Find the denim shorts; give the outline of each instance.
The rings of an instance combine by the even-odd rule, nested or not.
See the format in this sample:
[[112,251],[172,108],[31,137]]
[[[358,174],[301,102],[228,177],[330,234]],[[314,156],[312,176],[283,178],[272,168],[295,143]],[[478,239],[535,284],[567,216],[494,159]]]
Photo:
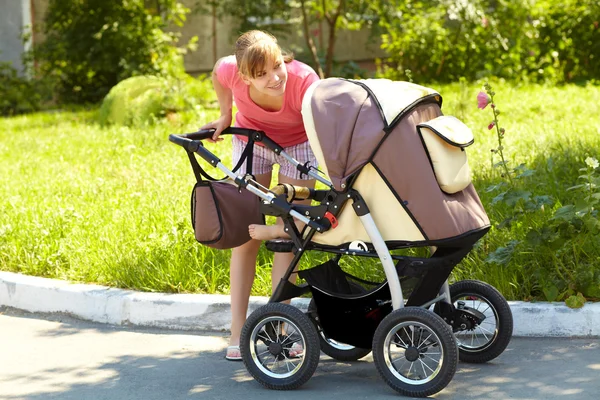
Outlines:
[[[300,176],[300,172],[282,156],[263,146],[254,145],[254,154],[252,168],[253,175],[265,174],[272,173],[273,165],[276,164],[280,165],[279,173],[289,178],[307,180],[314,179],[306,175]],[[284,147],[284,151],[289,155],[302,164],[309,162],[310,166],[317,167],[317,162],[308,141],[288,147]],[[239,160],[244,149],[247,143],[233,135],[232,139],[233,157],[233,165],[235,166]],[[238,171],[245,171],[245,161]]]

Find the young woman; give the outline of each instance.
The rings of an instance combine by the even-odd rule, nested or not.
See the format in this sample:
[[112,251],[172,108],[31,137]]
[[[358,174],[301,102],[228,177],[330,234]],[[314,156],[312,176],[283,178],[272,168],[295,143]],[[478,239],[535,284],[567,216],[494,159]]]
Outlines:
[[[286,152],[302,163],[307,161],[316,166],[316,161],[309,145],[301,114],[302,98],[307,88],[319,78],[313,69],[282,52],[275,37],[265,32],[254,30],[242,34],[236,42],[235,54],[218,60],[213,69],[212,82],[218,98],[221,114],[217,120],[205,125],[201,129],[215,129],[213,141],[223,140],[219,136],[223,130],[232,124],[232,104],[234,99],[238,110],[235,120],[235,126],[265,131],[268,136],[283,147]],[[246,318],[248,304],[255,273],[256,259],[261,241],[277,237],[283,230],[275,226],[251,225],[248,230],[254,239],[232,250],[230,265],[231,308],[232,313],[231,336],[226,358],[230,360],[241,360],[239,343],[241,330]],[[315,181],[303,176],[282,157],[260,146],[254,146],[253,172],[258,182],[265,187],[270,187],[273,165],[279,164],[278,182],[314,188]],[[273,287],[277,285],[291,261],[293,253],[275,253],[271,275]],[[246,138],[233,136],[232,140],[233,152],[233,166],[237,163],[244,148]]]

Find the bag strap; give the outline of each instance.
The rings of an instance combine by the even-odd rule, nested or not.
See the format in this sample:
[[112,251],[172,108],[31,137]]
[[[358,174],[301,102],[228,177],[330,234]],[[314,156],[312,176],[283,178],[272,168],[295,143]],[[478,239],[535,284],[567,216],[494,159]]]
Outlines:
[[[252,175],[252,165],[254,142],[253,138],[249,136],[248,142],[245,148],[242,153],[238,162],[233,169],[232,172],[236,172],[241,166],[245,160],[249,160],[246,164],[246,174]],[[224,178],[218,179],[214,178],[207,173],[200,165],[192,152],[185,150],[189,158],[192,169],[197,180],[199,182],[203,181],[203,177],[209,181],[216,181],[225,179],[227,176],[222,177]]]

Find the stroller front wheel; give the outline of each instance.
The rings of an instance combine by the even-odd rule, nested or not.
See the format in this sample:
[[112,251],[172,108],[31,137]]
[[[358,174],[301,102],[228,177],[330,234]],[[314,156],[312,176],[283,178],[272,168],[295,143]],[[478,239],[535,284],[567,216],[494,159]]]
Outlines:
[[267,388],[278,390],[289,390],[298,388],[311,378],[317,368],[320,353],[318,336],[315,328],[307,316],[295,307],[287,304],[277,303],[269,303],[255,310],[249,317],[243,326],[240,341],[240,352],[246,368],[253,378]]
[[450,328],[441,317],[426,309],[415,307],[406,307],[394,311],[384,318],[376,330],[373,340],[373,358],[378,371],[386,383],[395,390],[403,395],[413,397],[424,397],[432,395],[444,389],[453,378],[458,364],[458,355],[457,346]]
[[507,347],[512,337],[513,325],[512,313],[508,303],[498,290],[486,283],[474,280],[464,280],[450,285],[450,297],[455,307],[474,310],[482,314],[483,318],[482,322],[473,322],[465,315],[461,328],[455,330],[455,335],[459,350],[460,361],[472,363],[485,363],[499,356]]

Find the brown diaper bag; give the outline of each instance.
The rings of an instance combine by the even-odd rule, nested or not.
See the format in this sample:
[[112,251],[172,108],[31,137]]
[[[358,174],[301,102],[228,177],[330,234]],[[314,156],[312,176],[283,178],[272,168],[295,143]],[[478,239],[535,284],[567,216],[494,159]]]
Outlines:
[[[227,249],[237,247],[247,242],[251,239],[248,232],[248,225],[253,224],[264,224],[265,218],[260,212],[260,198],[247,190],[238,188],[237,184],[229,178],[215,179],[208,175],[199,164],[193,153],[187,152],[197,180],[192,192],[191,201],[191,218],[196,240],[206,246],[218,249]],[[246,159],[251,160],[247,164],[247,173],[251,174],[253,140],[250,140],[239,162],[233,170],[235,172]]]

